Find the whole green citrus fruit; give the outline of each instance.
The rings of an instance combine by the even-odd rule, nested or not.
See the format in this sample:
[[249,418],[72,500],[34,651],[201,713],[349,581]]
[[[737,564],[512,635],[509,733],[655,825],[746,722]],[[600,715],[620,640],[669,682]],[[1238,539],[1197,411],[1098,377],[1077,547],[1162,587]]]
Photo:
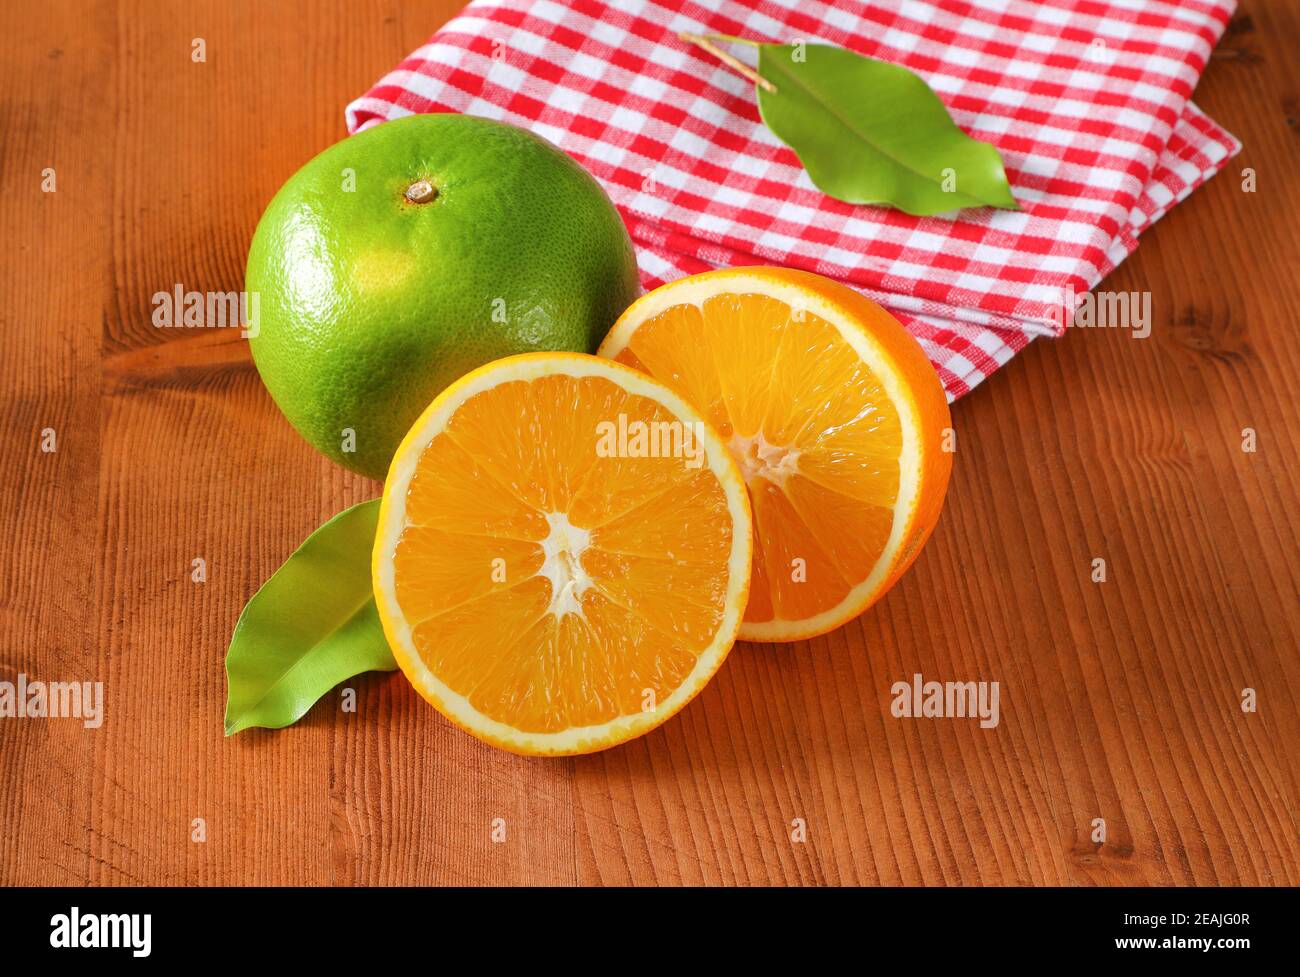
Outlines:
[[552,350],[592,352],[639,290],[632,244],[616,210],[598,183],[565,153],[536,135],[510,125],[455,113],[399,118],[348,138],[323,151],[289,179],[270,203],[256,230],[248,258],[246,286],[257,314],[249,329],[253,358],[270,395],[294,427],[319,450],[345,467],[381,479],[401,438],[430,401],[451,381],[490,360],[521,352]]

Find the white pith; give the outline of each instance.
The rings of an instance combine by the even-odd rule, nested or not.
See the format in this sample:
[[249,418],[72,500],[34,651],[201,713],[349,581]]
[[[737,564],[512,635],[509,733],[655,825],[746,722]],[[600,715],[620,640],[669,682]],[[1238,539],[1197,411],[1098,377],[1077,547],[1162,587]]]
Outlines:
[[544,562],[536,575],[547,578],[551,585],[551,600],[546,612],[560,618],[571,613],[583,618],[581,597],[593,582],[581,564],[582,556],[590,542],[590,531],[571,525],[567,514],[555,512],[545,514],[551,531],[542,544]]
[[749,438],[734,433],[729,441],[728,446],[739,467],[747,485],[756,479],[761,478],[775,485],[783,490],[789,477],[798,471],[799,449],[791,446],[770,444],[760,431]]
[[[436,399],[406,435],[392,462],[381,507],[373,561],[374,593],[388,641],[403,672],[424,697],[455,722],[492,743],[517,752],[568,756],[617,744],[658,726],[682,708],[708,681],[733,645],[743,614],[752,557],[752,539],[748,500],[736,466],[720,439],[682,399],[656,381],[622,365],[580,354],[525,354],[494,362],[461,378]],[[434,675],[415,649],[411,628],[396,600],[394,552],[407,522],[405,511],[407,494],[421,454],[466,400],[503,383],[557,375],[604,377],[631,393],[659,402],[677,418],[698,423],[708,469],[717,478],[725,494],[734,530],[727,562],[727,590],[724,615],[710,645],[701,652],[691,673],[651,711],[621,716],[607,723],[549,733],[525,732],[483,714]],[[540,574],[563,586],[552,590],[551,613],[568,613],[590,581],[580,565],[561,565],[585,543],[580,530],[570,524],[567,515],[553,514],[548,542],[554,540],[554,577],[544,563]],[[542,543],[546,562],[553,556]],[[503,644],[514,636],[503,635]]]
[[843,622],[850,613],[860,613],[885,581],[906,538],[920,492],[921,426],[907,387],[889,353],[865,330],[845,325],[856,320],[856,313],[821,295],[791,282],[766,278],[742,268],[679,281],[642,296],[621,318],[600,346],[599,355],[613,360],[621,353],[642,324],[670,308],[683,305],[702,306],[709,298],[734,294],[759,294],[785,303],[793,311],[806,310],[835,327],[846,342],[875,375],[898,413],[902,442],[899,458],[899,482],[891,531],[883,551],[867,577],[850,591],[839,604],[809,618],[794,620],[776,618],[761,622],[743,622],[740,629],[741,641],[789,640],[794,636],[818,634]]

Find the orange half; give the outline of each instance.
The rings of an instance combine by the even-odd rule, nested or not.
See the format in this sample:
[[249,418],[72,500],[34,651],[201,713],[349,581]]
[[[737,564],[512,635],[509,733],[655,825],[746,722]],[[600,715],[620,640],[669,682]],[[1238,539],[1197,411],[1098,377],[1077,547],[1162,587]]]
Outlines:
[[622,315],[600,348],[599,355],[635,368],[669,385],[697,408],[724,439],[742,471],[751,498],[755,536],[751,591],[740,638],[761,641],[792,641],[829,631],[861,613],[888,590],[915,558],[939,517],[951,467],[950,415],[941,383],[923,351],[897,320],[858,292],[818,275],[781,268],[747,267],[702,274],[672,282],[640,298]]
[[721,440],[679,396],[655,380],[619,364],[583,354],[540,353],[501,359],[465,376],[441,393],[407,434],[394,458],[384,490],[373,558],[374,591],[385,633],[401,668],[421,695],[457,725],[491,744],[519,753],[539,755],[579,754],[607,748],[649,731],[681,709],[717,670],[735,640],[746,603],[752,554],[751,516],[741,475]]

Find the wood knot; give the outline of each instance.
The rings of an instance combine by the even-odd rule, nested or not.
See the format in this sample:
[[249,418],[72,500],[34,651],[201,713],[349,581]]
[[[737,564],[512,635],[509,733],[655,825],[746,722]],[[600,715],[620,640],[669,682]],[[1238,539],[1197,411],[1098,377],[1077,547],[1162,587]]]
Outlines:
[[1219,314],[1207,309],[1188,305],[1171,323],[1169,332],[1174,342],[1187,349],[1229,363],[1242,361],[1250,352],[1244,325],[1226,313]]

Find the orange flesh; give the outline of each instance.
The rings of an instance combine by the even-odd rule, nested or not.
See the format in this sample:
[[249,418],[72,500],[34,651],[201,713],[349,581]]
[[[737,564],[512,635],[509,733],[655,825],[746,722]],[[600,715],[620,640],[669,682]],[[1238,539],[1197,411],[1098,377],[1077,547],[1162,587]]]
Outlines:
[[546,733],[605,723],[665,700],[686,678],[719,629],[724,613],[732,528],[725,493],[710,469],[687,454],[647,457],[603,456],[601,422],[675,422],[668,409],[602,378],[555,375],[505,383],[468,398],[422,452],[408,491],[405,526],[395,547],[395,594],[419,655],[435,676],[486,716],[525,732]]
[[787,304],[760,294],[732,294],[669,308],[639,325],[617,360],[651,375],[677,391],[707,417],[731,449],[745,476],[753,508],[755,543],[747,622],[806,619],[838,605],[852,588],[866,579],[886,546],[893,525],[902,438],[898,414],[875,376],[833,325],[806,311],[796,320]]

